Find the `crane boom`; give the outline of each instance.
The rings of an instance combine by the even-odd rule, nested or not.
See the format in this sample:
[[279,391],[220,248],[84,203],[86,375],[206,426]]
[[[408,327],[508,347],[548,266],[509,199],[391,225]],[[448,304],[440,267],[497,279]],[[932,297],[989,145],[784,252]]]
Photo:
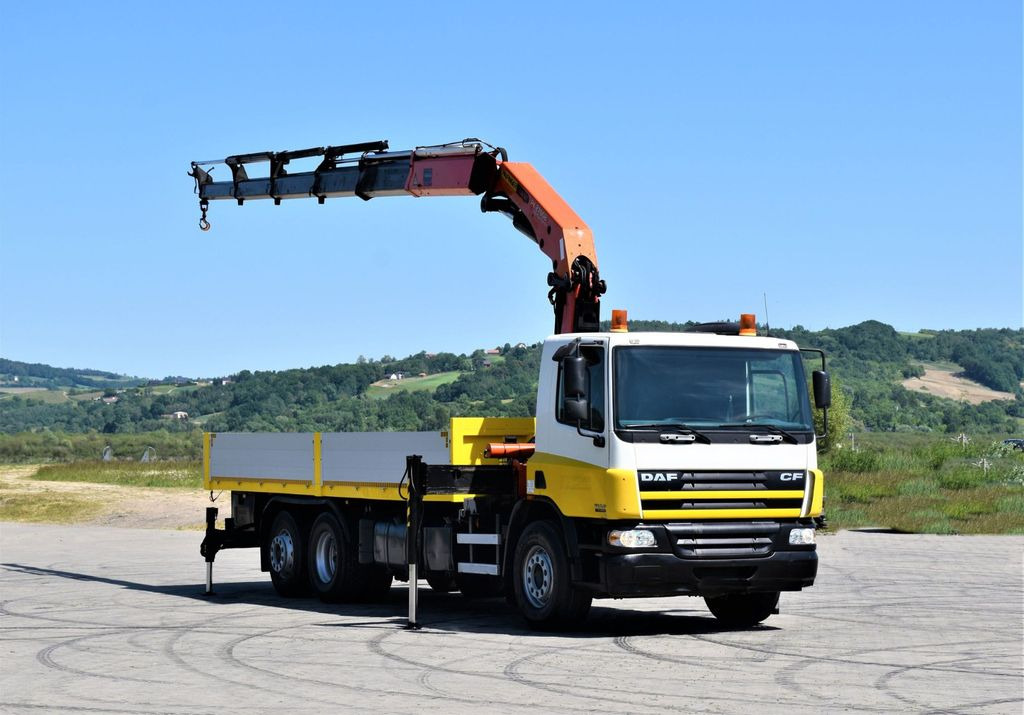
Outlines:
[[[405,151],[390,151],[386,141],[313,148],[295,151],[265,152],[229,156],[222,160],[192,162],[190,175],[194,178],[202,212],[200,227],[207,231],[206,212],[210,201],[234,199],[240,205],[249,200],[272,199],[276,205],[285,199],[316,198],[321,205],[327,198],[358,197],[365,200],[388,196],[412,196],[416,197],[481,195],[481,211],[502,213],[511,219],[514,227],[534,241],[553,263],[548,277],[549,297],[555,312],[555,333],[598,331],[600,319],[600,297],[605,291],[605,282],[600,279],[592,234],[588,226],[529,163],[509,162],[504,148],[486,148],[480,140],[468,139],[457,143],[420,147]],[[320,158],[320,163],[314,171],[289,173],[286,168],[293,159]],[[213,181],[210,164],[225,164],[232,173],[231,181]],[[267,176],[250,178],[246,167],[257,162],[270,164]]]

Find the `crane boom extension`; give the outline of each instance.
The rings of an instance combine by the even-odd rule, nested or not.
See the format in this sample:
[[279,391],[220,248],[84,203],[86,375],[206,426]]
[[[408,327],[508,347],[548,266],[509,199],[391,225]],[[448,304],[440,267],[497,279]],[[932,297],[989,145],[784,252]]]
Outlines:
[[[591,230],[529,163],[509,162],[503,148],[484,149],[484,143],[473,139],[451,144],[420,147],[407,151],[389,151],[387,141],[279,152],[267,152],[230,156],[223,160],[192,162],[190,175],[194,178],[202,212],[201,229],[210,228],[205,216],[209,201],[235,199],[240,206],[247,200],[272,199],[276,205],[285,199],[316,198],[319,203],[334,197],[358,197],[365,200],[387,196],[458,196],[481,195],[481,211],[502,213],[511,219],[514,227],[534,241],[552,262],[552,272],[548,275],[549,297],[555,312],[555,333],[598,331],[600,319],[600,298],[606,287],[600,278]],[[286,169],[291,160],[318,157],[322,160],[315,170],[289,174]],[[226,164],[233,174],[230,181],[213,181],[209,164]],[[268,162],[270,168],[266,177],[249,178],[246,165]]]

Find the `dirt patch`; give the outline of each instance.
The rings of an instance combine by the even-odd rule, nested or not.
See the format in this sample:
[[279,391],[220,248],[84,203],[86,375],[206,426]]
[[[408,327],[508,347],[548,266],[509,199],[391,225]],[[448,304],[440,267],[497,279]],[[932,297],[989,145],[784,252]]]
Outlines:
[[924,376],[906,379],[902,384],[908,390],[923,392],[937,396],[975,404],[996,400],[1011,400],[1015,397],[1010,393],[993,390],[968,379],[956,375],[954,371],[926,368]]
[[10,520],[55,523],[69,523],[136,528],[187,529],[204,529],[204,508],[210,504],[207,491],[192,489],[145,487],[128,487],[93,483],[34,480],[30,478],[38,471],[39,466],[5,466],[0,466],[0,520]]

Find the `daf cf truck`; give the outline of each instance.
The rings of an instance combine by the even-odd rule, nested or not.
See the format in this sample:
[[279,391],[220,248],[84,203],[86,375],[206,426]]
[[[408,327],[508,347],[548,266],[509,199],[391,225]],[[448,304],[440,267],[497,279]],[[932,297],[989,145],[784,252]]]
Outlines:
[[[605,292],[589,228],[529,165],[509,162],[505,150],[468,140],[402,152],[389,152],[386,142],[232,156],[221,161],[232,171],[231,181],[214,182],[205,161],[191,165],[206,230],[209,201],[300,198],[482,195],[481,209],[503,213],[552,260],[547,282],[556,328],[542,346],[535,415],[528,418],[454,418],[442,433],[209,433],[204,436],[204,487],[230,493],[231,516],[217,529],[215,509],[207,509],[207,533],[201,548],[209,570],[219,549],[253,547],[282,597],[313,593],[326,601],[375,600],[387,594],[394,578],[410,581],[412,597],[419,577],[441,592],[459,590],[469,597],[505,595],[535,627],[565,626],[584,620],[593,599],[675,595],[703,597],[712,614],[729,626],[750,627],[776,612],[780,593],[812,586],[817,568],[815,536],[823,511],[824,474],[818,469],[812,403],[827,414],[831,394],[823,352],[802,350],[791,341],[758,334],[754,315],[743,315],[738,323],[701,324],[684,333],[630,332],[624,312],[614,311],[610,331],[599,332],[601,295]],[[315,171],[287,173],[290,160],[313,157],[320,162]],[[249,178],[246,165],[269,163],[267,177]],[[803,356],[812,355],[818,369],[810,373]]]

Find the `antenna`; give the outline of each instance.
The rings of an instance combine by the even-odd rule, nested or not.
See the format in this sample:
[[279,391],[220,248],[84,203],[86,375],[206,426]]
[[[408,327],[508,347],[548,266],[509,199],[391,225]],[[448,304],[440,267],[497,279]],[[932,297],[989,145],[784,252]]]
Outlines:
[[767,293],[766,295],[766,291],[763,295],[764,306],[765,324],[765,330],[766,336],[771,337],[770,330],[768,312]]

